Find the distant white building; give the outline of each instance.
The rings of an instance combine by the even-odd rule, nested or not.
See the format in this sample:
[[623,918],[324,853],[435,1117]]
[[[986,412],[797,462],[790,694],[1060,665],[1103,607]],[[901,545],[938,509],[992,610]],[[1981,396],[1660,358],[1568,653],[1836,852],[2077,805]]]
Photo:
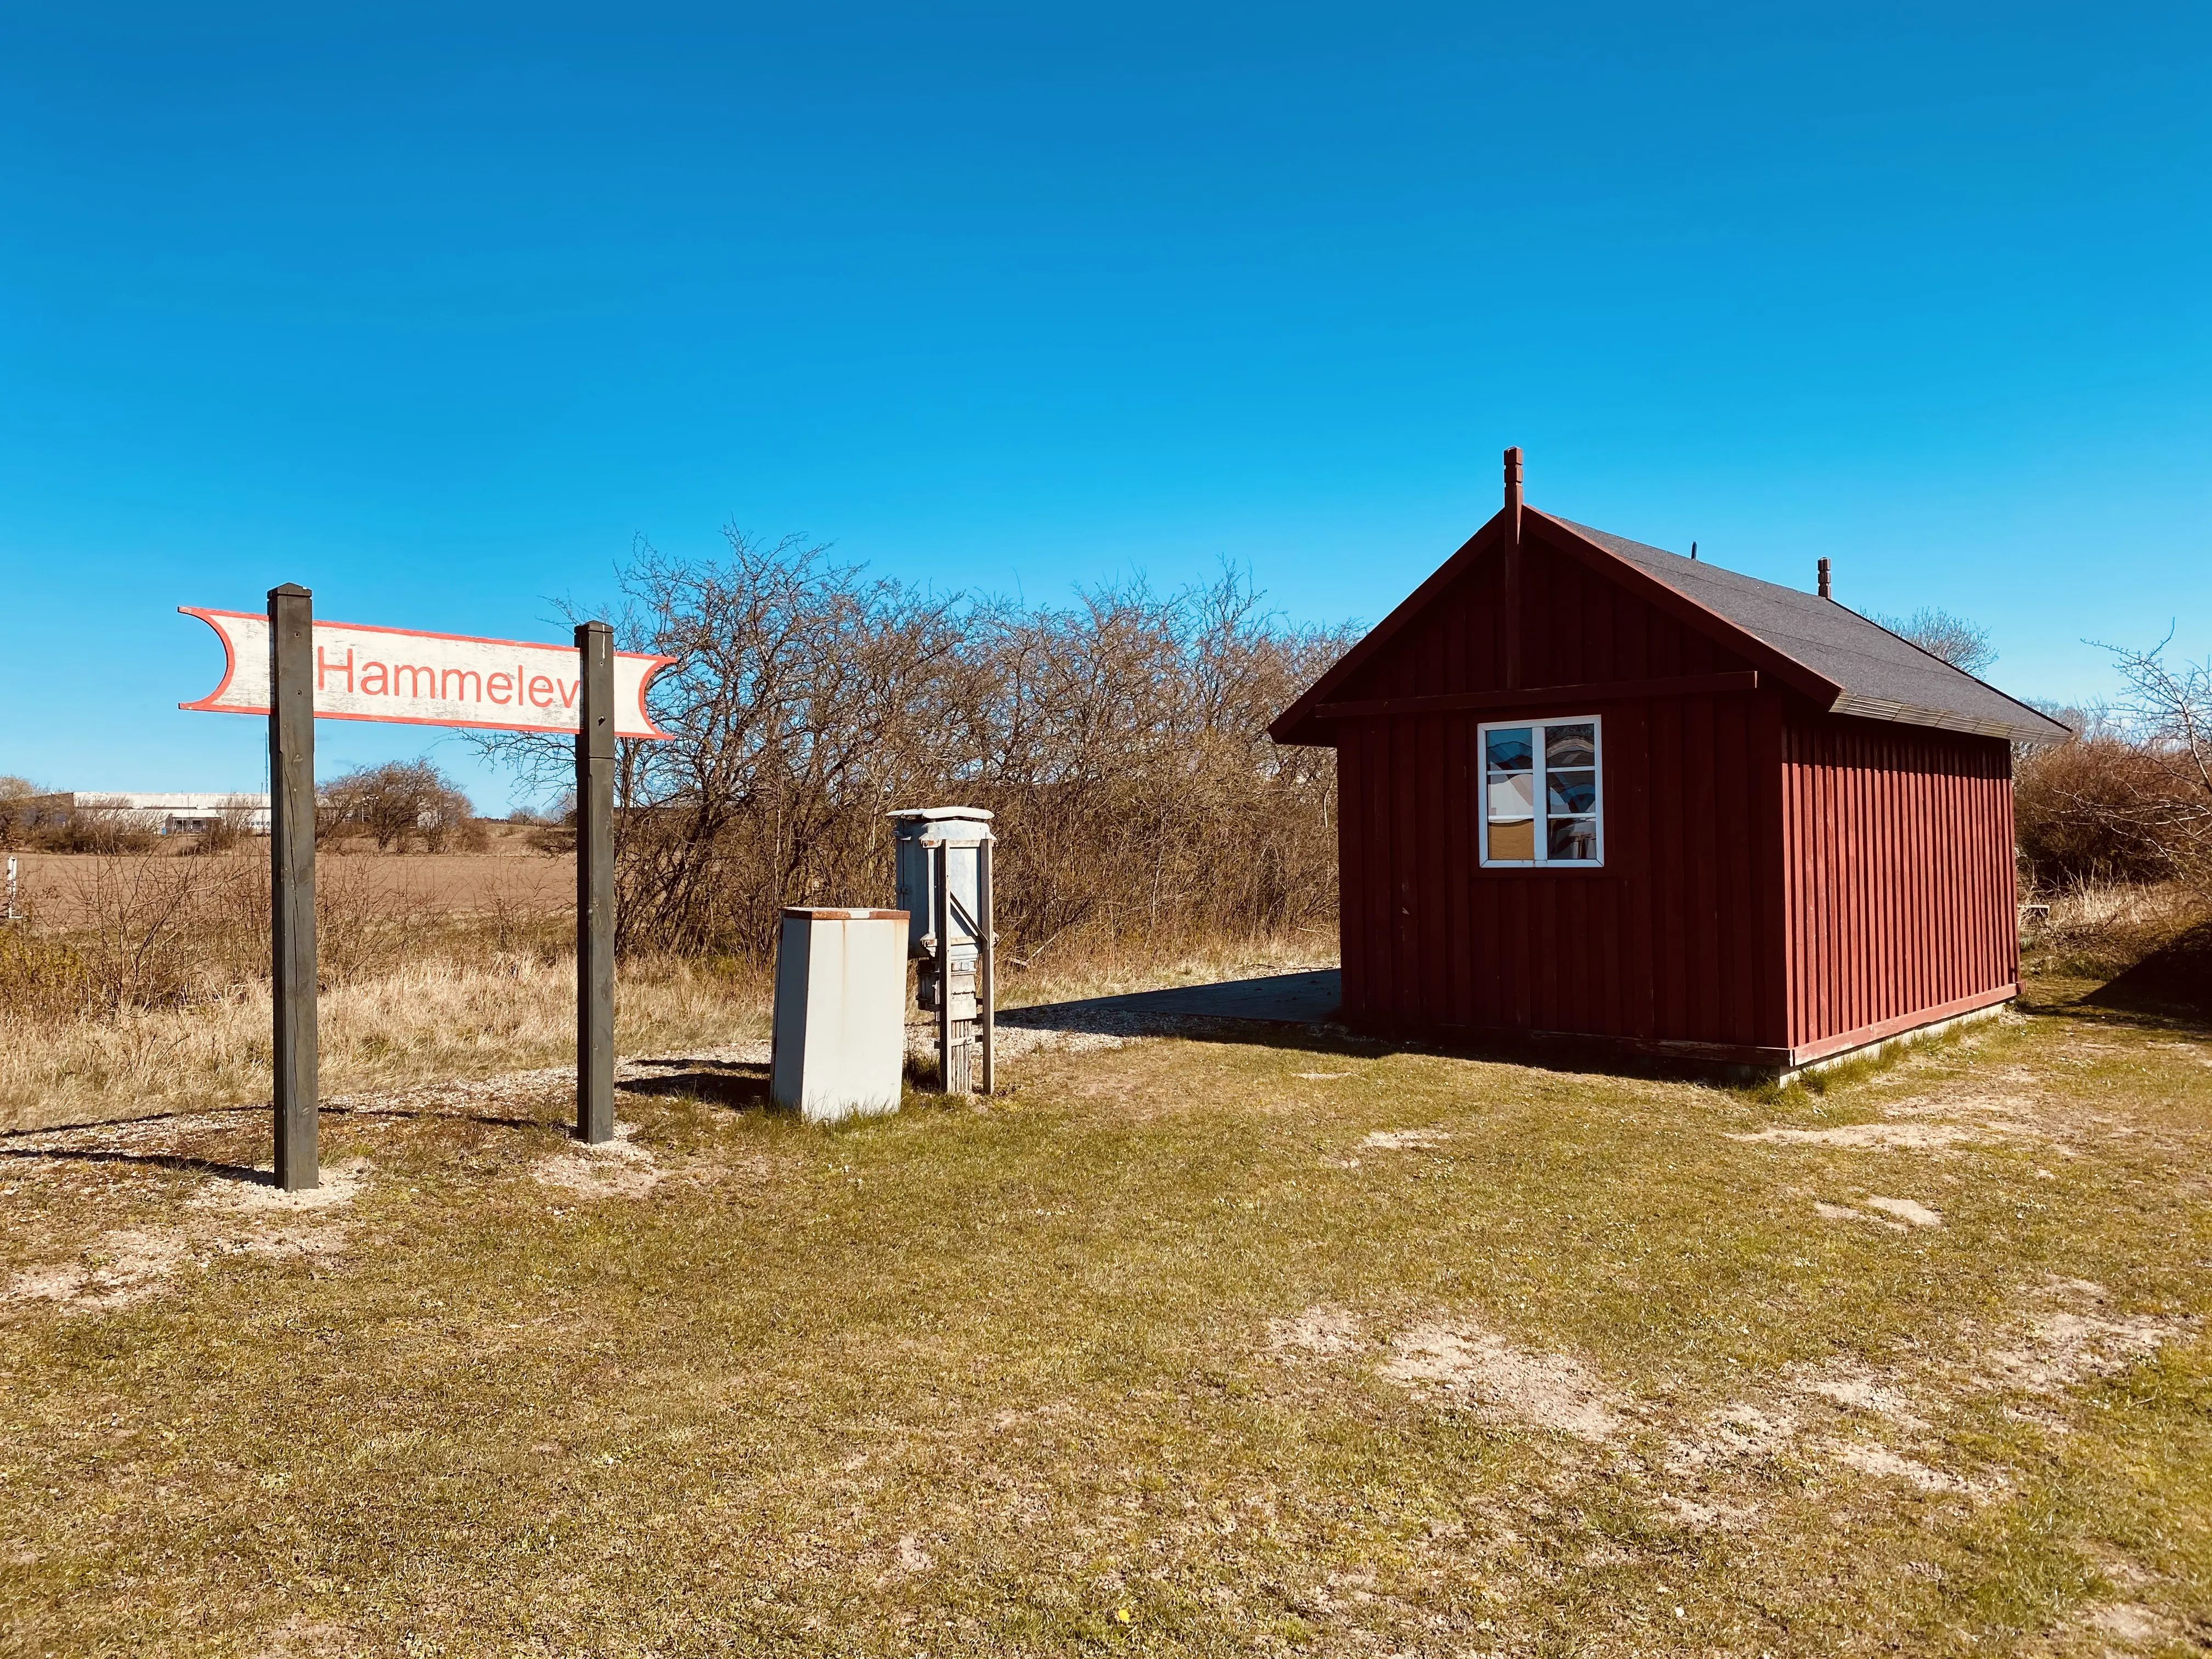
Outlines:
[[266,793],[79,792],[52,793],[31,798],[26,804],[27,826],[63,825],[82,816],[97,816],[131,829],[149,830],[161,835],[202,833],[227,822],[248,833],[268,834],[270,829],[270,796]]

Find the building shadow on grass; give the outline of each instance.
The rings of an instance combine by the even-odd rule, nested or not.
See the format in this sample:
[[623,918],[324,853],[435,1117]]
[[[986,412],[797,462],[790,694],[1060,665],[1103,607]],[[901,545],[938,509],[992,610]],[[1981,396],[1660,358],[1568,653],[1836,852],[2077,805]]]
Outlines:
[[401,1107],[366,1107],[326,1103],[319,1109],[321,1117],[383,1118],[429,1121],[467,1122],[486,1127],[538,1129],[562,1127],[566,1119],[490,1114],[475,1114]]
[[1004,1010],[997,1017],[1000,1027],[1074,1035],[1182,1037],[1204,1041],[1237,1042],[1357,1058],[1416,1054],[1512,1065],[1563,1074],[1719,1082],[1735,1087],[1757,1083],[1739,1066],[1663,1055],[1641,1055],[1564,1035],[1516,1039],[1476,1034],[1384,1034],[1355,1031],[1341,1023],[1341,980],[1338,969],[1321,969]]
[[0,1158],[108,1164],[165,1169],[246,1184],[270,1184],[272,1178],[270,1171],[215,1159],[180,1154],[132,1152],[93,1148],[50,1147],[0,1147]]
[[1180,984],[1163,991],[1135,991],[1113,998],[1083,998],[1078,1002],[1043,1002],[1026,1009],[999,1009],[998,1024],[1019,1030],[1061,1030],[1118,1037],[1173,1037],[1184,1035],[1193,1022],[1260,1027],[1249,1035],[1257,1042],[1283,1036],[1283,1025],[1328,1030],[1344,1002],[1337,969],[1313,969],[1306,973],[1270,973],[1255,980],[1225,980],[1220,984]]
[[757,1064],[672,1058],[635,1062],[663,1070],[659,1076],[623,1078],[617,1084],[618,1091],[666,1097],[688,1098],[738,1111],[766,1110],[771,1104],[769,1066]]
[[2212,1010],[2212,923],[2202,923],[2185,931],[2081,1000],[2070,1012],[2127,1016],[2128,1023],[2152,1024],[2163,1029],[2206,1030]]

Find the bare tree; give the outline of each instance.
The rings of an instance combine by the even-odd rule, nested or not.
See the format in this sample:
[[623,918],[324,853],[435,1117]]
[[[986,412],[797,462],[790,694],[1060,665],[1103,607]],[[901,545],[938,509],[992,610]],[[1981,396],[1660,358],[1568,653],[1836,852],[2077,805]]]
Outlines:
[[410,839],[420,839],[427,851],[441,851],[464,833],[471,821],[471,809],[466,796],[430,762],[419,761],[365,766],[342,775],[321,787],[318,818],[318,838],[329,839],[352,834],[369,836],[380,851],[405,848]]
[[1869,619],[1936,657],[1967,673],[1978,676],[1996,661],[1997,654],[1986,628],[1934,607],[1922,607],[1905,618],[1874,614]]
[[18,776],[0,775],[0,846],[15,846],[30,827],[31,801],[41,793],[31,781]]

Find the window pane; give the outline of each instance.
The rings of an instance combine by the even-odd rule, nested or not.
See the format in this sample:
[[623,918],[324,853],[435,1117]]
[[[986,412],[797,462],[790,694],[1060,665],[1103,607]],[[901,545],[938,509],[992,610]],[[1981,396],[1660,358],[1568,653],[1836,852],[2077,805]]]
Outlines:
[[1553,813],[1589,814],[1596,811],[1596,772],[1593,769],[1547,770],[1546,776],[1550,811]]
[[1547,766],[1566,768],[1594,766],[1596,763],[1595,729],[1592,723],[1579,723],[1547,727],[1546,758]]
[[1486,734],[1486,755],[1488,769],[1497,771],[1525,771],[1531,769],[1533,758],[1532,728],[1494,729]]
[[1597,856],[1597,820],[1594,817],[1552,818],[1548,823],[1547,857],[1553,861],[1595,861]]
[[1534,856],[1535,827],[1534,820],[1524,820],[1517,823],[1493,823],[1487,827],[1488,857],[1494,861],[1532,861]]
[[1534,781],[1533,774],[1504,775],[1492,773],[1488,779],[1488,815],[1492,819],[1529,817],[1534,815]]

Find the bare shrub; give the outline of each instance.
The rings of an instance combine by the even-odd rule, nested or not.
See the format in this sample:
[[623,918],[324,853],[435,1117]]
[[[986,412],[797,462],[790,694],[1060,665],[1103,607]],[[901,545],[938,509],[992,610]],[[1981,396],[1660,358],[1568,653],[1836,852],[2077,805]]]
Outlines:
[[2036,890],[2061,890],[2082,883],[2155,882],[2175,875],[2181,852],[2167,828],[2190,805],[2166,757],[2117,733],[2106,732],[2027,753],[2018,763],[2014,793],[2015,831]]
[[112,1018],[124,1010],[179,1005],[209,996],[253,973],[252,957],[241,953],[231,917],[237,913],[236,869],[209,860],[167,859],[111,853],[100,854],[64,869],[65,901],[78,923],[64,934],[27,927],[9,930],[0,956],[0,1005],[15,1016],[47,1021]]
[[154,830],[125,811],[111,808],[81,807],[70,811],[62,823],[41,824],[29,832],[30,842],[41,851],[79,854],[112,855],[149,851],[160,840]]
[[1327,926],[1335,917],[1334,752],[1273,745],[1264,728],[1347,644],[1341,633],[1291,629],[1261,610],[1257,595],[1232,571],[1212,584],[1162,599],[1139,584],[1088,592],[1072,607],[999,614],[976,687],[981,694],[963,768],[975,781],[963,793],[998,813],[1008,906],[1028,958],[1073,933],[1090,946],[1138,941],[1170,951],[1203,939],[1250,936]]
[[[617,852],[622,948],[760,956],[770,947],[776,914],[786,904],[886,902],[890,896],[890,809],[957,801],[998,814],[1001,934],[1016,964],[1077,942],[1173,952],[1198,939],[1325,927],[1335,913],[1333,755],[1275,748],[1264,726],[1347,642],[1342,631],[1291,629],[1266,611],[1240,574],[1164,597],[1137,583],[1084,592],[1062,608],[935,594],[832,562],[822,547],[756,542],[732,530],[725,558],[688,564],[641,545],[623,581],[631,605],[617,630],[624,646],[675,657],[650,692],[655,717],[674,741],[618,744]],[[550,782],[572,764],[569,740],[495,733],[478,740],[485,750]]]
[[41,793],[30,781],[11,775],[0,775],[0,847],[14,847],[21,845],[28,830],[32,801]]
[[427,852],[439,852],[465,836],[474,817],[467,797],[430,762],[420,761],[366,766],[342,775],[320,788],[317,821],[317,838],[325,840],[353,834],[372,837],[380,851],[406,850],[410,842],[419,841]]
[[2051,890],[2083,883],[2183,881],[2212,901],[2212,665],[2168,663],[2165,641],[2148,652],[2111,647],[2127,691],[2118,708],[2082,721],[2083,733],[2070,743],[2021,756],[2016,772],[2015,811],[2020,848],[2035,886]]

